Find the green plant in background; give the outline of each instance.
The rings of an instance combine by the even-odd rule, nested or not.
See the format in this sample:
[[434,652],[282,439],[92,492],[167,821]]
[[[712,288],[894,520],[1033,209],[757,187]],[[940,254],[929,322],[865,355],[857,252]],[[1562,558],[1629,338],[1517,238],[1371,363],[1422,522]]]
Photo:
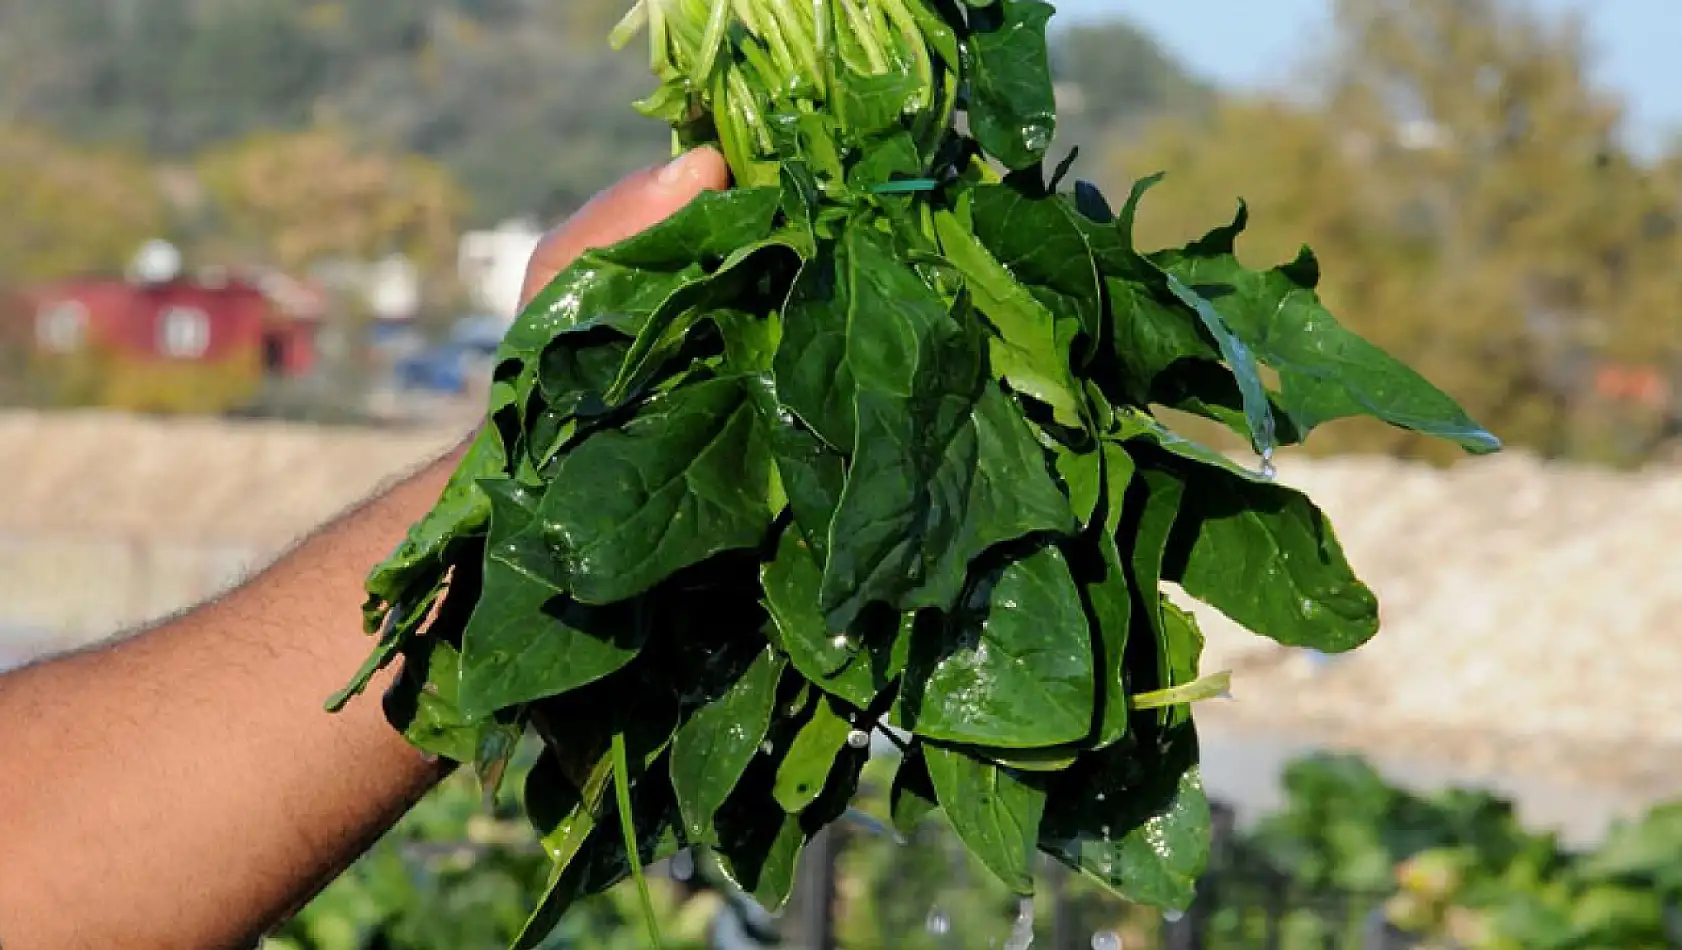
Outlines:
[[[1364,915],[1373,908],[1427,946],[1474,950],[1594,950],[1675,946],[1674,908],[1682,907],[1682,805],[1665,805],[1614,831],[1596,850],[1578,855],[1517,824],[1509,802],[1481,792],[1450,791],[1422,797],[1394,787],[1362,760],[1322,755],[1290,767],[1284,807],[1230,843],[1230,860],[1218,867],[1209,930],[1213,947],[1363,950]],[[487,815],[470,775],[462,773],[446,783],[356,866],[270,940],[266,950],[494,950],[517,936],[550,863],[508,790]],[[938,809],[899,829],[892,829],[892,791],[898,756],[874,758],[862,774],[855,818],[843,823],[835,903],[839,945],[852,950],[934,950],[995,944],[1007,938],[1020,911],[1017,895],[967,849]],[[1035,879],[1042,892],[1054,892],[1080,946],[1111,933],[1126,947],[1158,947],[1165,921],[1150,907],[1119,901],[1097,882],[1064,874],[1041,861]],[[541,945],[552,950],[605,950],[647,946],[638,892],[627,884],[580,903]],[[734,893],[654,878],[649,883],[667,946],[698,948]],[[1281,874],[1282,891],[1240,887],[1263,867]],[[526,745],[510,771],[513,787],[526,775],[536,751]],[[1051,914],[1040,914],[1034,946],[1051,946]],[[1276,944],[1266,923],[1268,914],[1283,915]]]
[[1680,936],[1674,914],[1682,905],[1682,809],[1674,805],[1659,807],[1637,822],[1615,828],[1603,845],[1588,854],[1567,853],[1550,834],[1529,833],[1516,819],[1511,803],[1486,793],[1456,790],[1423,797],[1389,785],[1372,767],[1354,757],[1326,756],[1306,759],[1287,770],[1287,807],[1264,821],[1244,845],[1290,877],[1294,902],[1314,894],[1341,891],[1390,896],[1384,907],[1389,920],[1403,930],[1468,950],[1583,950],[1673,947]]
[[[739,187],[706,195],[649,233],[586,255],[536,298],[504,340],[486,424],[436,507],[368,580],[367,621],[380,642],[335,709],[399,656],[405,672],[386,704],[392,722],[423,750],[474,766],[493,789],[522,734],[543,740],[522,801],[552,865],[540,904],[515,945],[541,946],[577,900],[634,877],[654,918],[641,867],[690,846],[708,848],[732,880],[769,908],[788,899],[800,850],[856,796],[871,734],[888,722],[911,736],[892,786],[891,818],[905,826],[938,806],[967,850],[1014,895],[1032,894],[1037,849],[1133,902],[1184,908],[1207,859],[1209,828],[1189,704],[1224,692],[1225,677],[1199,677],[1202,639],[1189,615],[1160,594],[1165,580],[1278,642],[1333,652],[1357,648],[1377,631],[1377,606],[1311,501],[1272,482],[1271,455],[1327,421],[1362,414],[1488,453],[1499,443],[1421,377],[1340,327],[1314,296],[1319,267],[1309,252],[1275,270],[1249,271],[1233,255],[1246,215],[1183,248],[1147,253],[1134,246],[1131,226],[1149,179],[1116,211],[1092,185],[1063,186],[1071,163],[1044,167],[1056,122],[1045,35],[1052,8],[1036,0],[644,0],[615,38],[646,28],[660,87],[640,108],[673,124],[680,146],[719,145]],[[1258,472],[1178,436],[1152,414],[1164,406],[1206,416],[1242,433],[1263,460]]]

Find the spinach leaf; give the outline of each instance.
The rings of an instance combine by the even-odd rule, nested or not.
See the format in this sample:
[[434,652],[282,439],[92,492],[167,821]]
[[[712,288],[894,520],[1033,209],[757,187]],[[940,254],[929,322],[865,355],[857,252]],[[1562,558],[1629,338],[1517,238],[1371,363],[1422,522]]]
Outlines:
[[1128,900],[1180,911],[1191,905],[1195,883],[1206,867],[1211,840],[1210,815],[1197,763],[1196,737],[1188,725],[1137,745],[1121,745],[1084,757],[1076,767],[1060,775],[1050,790],[1040,831],[1040,846],[1048,853]]
[[1135,476],[1136,465],[1122,447],[1105,441],[1097,455],[1102,460],[1103,518],[1093,545],[1069,546],[1085,554],[1077,560],[1071,558],[1094,636],[1096,662],[1099,673],[1096,726],[1098,748],[1114,744],[1126,737],[1130,713],[1127,657],[1135,594],[1116,539],[1121,525],[1126,498]]
[[925,764],[938,801],[958,836],[975,856],[1018,894],[1033,893],[1033,859],[1048,795],[1035,779],[938,745],[924,745]]
[[[1128,566],[1136,601],[1135,609],[1155,649],[1155,681],[1134,687],[1137,693],[1153,686],[1166,689],[1192,681],[1197,677],[1201,638],[1191,648],[1187,626],[1190,620],[1173,608],[1161,591],[1164,558],[1184,500],[1185,484],[1172,474],[1159,468],[1144,468],[1124,500],[1125,513],[1122,531],[1134,537],[1133,555]],[[1170,709],[1159,714],[1165,722],[1183,719],[1182,712]],[[1189,671],[1184,660],[1190,648]]]
[[608,326],[628,337],[635,337],[649,318],[680,288],[705,280],[710,270],[728,256],[769,236],[782,198],[775,188],[704,192],[668,220],[607,249],[586,251],[532,299],[504,339],[499,358],[534,359],[559,335]]
[[963,275],[977,310],[988,320],[994,332],[988,343],[993,371],[1018,392],[1047,404],[1061,423],[1074,429],[1082,425],[1081,397],[1070,366],[1069,342],[1075,334],[1066,321],[1062,322],[1000,263],[954,214],[940,212],[934,219],[944,255]]
[[473,719],[489,715],[497,710],[565,693],[600,679],[626,666],[640,651],[649,631],[641,604],[633,601],[603,606],[582,605],[566,593],[560,557],[545,526],[537,520],[535,492],[510,480],[486,480],[480,484],[494,506],[484,569],[484,591],[463,634],[460,687],[462,712]]
[[1242,205],[1234,222],[1181,249],[1160,252],[1151,259],[1206,300],[1239,338],[1280,373],[1282,406],[1303,433],[1323,423],[1353,415],[1369,415],[1395,426],[1454,441],[1470,452],[1484,454],[1500,449],[1500,441],[1472,420],[1452,399],[1385,352],[1342,327],[1321,303],[1315,291],[1321,278],[1318,262],[1306,248],[1294,262],[1262,273],[1244,268],[1235,256],[1235,241],[1247,226],[1248,212]]
[[673,741],[669,771],[688,837],[696,842],[714,839],[714,817],[753,760],[769,727],[777,697],[777,686],[786,664],[784,659],[767,646],[744,675],[724,695],[700,709],[679,729]]
[[1321,511],[1299,492],[1280,486],[1252,482],[1207,465],[1184,468],[1185,499],[1167,551],[1164,579],[1177,582],[1190,594],[1255,632],[1291,646],[1308,647],[1330,653],[1346,652],[1362,645],[1378,631],[1378,605],[1373,593],[1352,573],[1333,530]]
[[937,624],[925,624],[918,629],[900,703],[906,727],[925,738],[1009,749],[1032,749],[1080,741],[1090,733],[1096,704],[1094,652],[1078,588],[1062,553],[1048,545],[1021,559],[987,571],[976,579],[957,611]]
[[1103,288],[1093,251],[1077,210],[1061,195],[1031,195],[1008,185],[976,187],[970,195],[975,236],[1013,276],[1061,320],[1070,319],[1094,345],[1103,336]]
[[653,401],[622,430],[601,432],[585,440],[561,460],[541,506],[540,522],[561,559],[574,597],[584,603],[609,604],[642,594],[673,572],[730,549],[758,546],[768,531],[770,518],[765,499],[772,464],[763,433],[739,379],[728,378],[690,384]]
[[764,598],[792,664],[812,683],[859,708],[869,708],[897,674],[891,652],[898,633],[897,622],[884,632],[881,623],[863,623],[848,635],[832,635],[816,602],[822,576],[805,537],[793,527],[782,534],[775,557],[763,569]]
[[394,553],[372,570],[366,582],[368,597],[363,609],[366,632],[380,634],[380,642],[348,685],[328,700],[327,709],[336,713],[365,689],[374,676],[391,662],[425,622],[443,589],[448,565],[461,551],[464,543],[482,534],[491,514],[489,500],[478,487],[477,479],[504,475],[508,458],[494,425],[481,427],[449,480],[437,504],[412,526]]
[[966,70],[969,83],[969,115],[971,131],[982,148],[1012,170],[1030,167],[1042,161],[1056,132],[1056,101],[1049,65],[1046,29],[1055,8],[1039,0],[999,0],[994,4],[969,11],[970,34],[965,38]]
[[775,783],[774,796],[783,809],[792,814],[802,811],[821,795],[838,756],[847,745],[853,727],[839,707],[827,697],[822,697],[814,704],[813,715],[798,731],[781,762]]
[[859,446],[830,532],[829,557],[820,598],[832,629],[846,629],[867,603],[884,602],[900,610],[950,607],[961,593],[969,563],[994,546],[1040,532],[1069,533],[1076,527],[1068,502],[1053,480],[1045,456],[1013,402],[992,382],[983,382],[974,403],[955,419],[957,398],[947,397],[933,405],[923,401],[916,413],[905,412],[904,401],[861,398]]
[[900,610],[949,605],[958,595],[968,562],[990,546],[1039,530],[1067,530],[1072,520],[1066,502],[1052,480],[1042,453],[1017,411],[986,377],[977,337],[953,319],[941,297],[893,255],[892,245],[882,233],[856,225],[846,233],[848,284],[852,292],[846,317],[856,427],[849,475],[830,526],[821,600],[831,630],[846,630],[865,606],[879,601]]

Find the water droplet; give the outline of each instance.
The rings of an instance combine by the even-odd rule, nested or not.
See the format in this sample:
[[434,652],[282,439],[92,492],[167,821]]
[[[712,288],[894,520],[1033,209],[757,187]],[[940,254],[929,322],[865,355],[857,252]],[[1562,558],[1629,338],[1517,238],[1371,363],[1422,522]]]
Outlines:
[[1106,793],[1100,792],[1096,793],[1094,797],[1096,802],[1102,802],[1106,801]]
[[1003,950],[1030,950],[1034,937],[1035,906],[1033,897],[1026,897],[1019,900],[1017,916],[1013,924],[1010,936],[1005,943]]
[[1185,915],[1183,911],[1175,910],[1168,910],[1163,913],[1163,920],[1170,924],[1177,923],[1184,919]]
[[868,733],[863,730],[855,729],[849,732],[847,736],[847,744],[854,749],[862,749],[867,747],[870,743],[870,737]]
[[925,922],[925,928],[928,933],[937,936],[944,936],[951,931],[951,920],[944,911],[938,908],[933,908],[930,912]]
[[692,851],[684,850],[673,856],[671,860],[670,870],[672,878],[679,881],[688,881],[694,876],[695,870],[694,857]]
[[1099,827],[1102,836],[1105,840],[1109,840],[1111,837],[1111,827],[1106,824]]
[[1122,950],[1122,940],[1114,931],[1101,931],[1093,934],[1090,943],[1091,950]]
[[837,650],[846,650],[850,648],[852,644],[849,638],[844,635],[837,635],[831,639],[831,643],[832,647]]
[[767,755],[771,755],[775,749],[774,742],[767,740],[760,745],[760,753]]

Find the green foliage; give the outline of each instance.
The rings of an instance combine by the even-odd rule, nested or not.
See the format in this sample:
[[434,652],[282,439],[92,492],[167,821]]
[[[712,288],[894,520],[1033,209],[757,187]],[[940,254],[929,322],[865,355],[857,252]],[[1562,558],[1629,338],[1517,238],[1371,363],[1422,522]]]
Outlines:
[[[401,4],[375,0],[249,0],[223,5],[160,0],[131,15],[122,0],[65,0],[0,8],[0,97],[9,113],[79,142],[118,142],[160,158],[180,159],[260,133],[300,131],[323,119],[360,132],[381,152],[415,152],[443,164],[469,194],[474,220],[487,223],[527,214],[548,222],[570,212],[630,167],[659,159],[669,145],[666,130],[623,107],[641,91],[647,69],[642,57],[611,55],[599,40],[624,12],[624,0],[410,0]],[[1090,21],[1059,31],[1052,41],[1061,79],[1086,105],[1072,120],[1073,141],[1097,143],[1110,127],[1136,124],[1147,116],[1199,107],[1210,94],[1129,23]],[[541,156],[510,164],[509,155]]]
[[1319,756],[1296,763],[1286,772],[1286,809],[1264,821],[1243,846],[1286,872],[1297,895],[1339,891],[1388,896],[1385,915],[1399,929],[1473,950],[1587,950],[1604,947],[1656,948],[1675,944],[1665,910],[1682,900],[1682,839],[1675,805],[1660,806],[1635,822],[1616,827],[1597,850],[1579,855],[1563,850],[1552,835],[1529,832],[1521,826],[1509,802],[1489,794],[1455,789],[1424,797],[1389,785],[1370,765],[1349,756]]
[[[1323,755],[1300,760],[1286,771],[1284,807],[1232,842],[1233,863],[1222,866],[1211,940],[1239,941],[1234,916],[1272,909],[1286,912],[1279,945],[1286,950],[1334,946],[1315,927],[1311,910],[1328,899],[1371,899],[1399,929],[1469,950],[1514,950],[1668,946],[1663,911],[1682,900],[1682,809],[1667,804],[1618,827],[1592,852],[1574,853],[1518,824],[1511,803],[1486,793],[1456,789],[1423,796],[1392,786],[1359,758]],[[342,878],[273,936],[264,950],[497,950],[522,929],[533,894],[551,866],[537,832],[519,819],[519,797],[506,790],[487,815],[469,775],[448,780]],[[1016,811],[992,806],[1018,794],[1004,770],[987,771],[967,756],[948,754],[949,766],[971,792],[951,819],[932,808],[934,792],[920,763],[931,746],[871,761],[860,780],[857,821],[840,824],[839,942],[847,948],[978,946],[1000,939],[1017,908],[1012,891],[984,861],[993,850],[971,846],[978,833],[1007,841]],[[651,893],[667,947],[703,947],[708,926],[740,899],[706,860],[688,885],[651,875]],[[1038,890],[1056,893],[1061,913],[1094,930],[1116,930],[1128,945],[1149,945],[1161,919],[1142,906],[1122,903],[1088,880],[1058,878],[1043,861],[1030,866]],[[578,904],[543,947],[594,950],[647,946],[638,895],[627,885]],[[1251,907],[1237,876],[1266,865],[1285,875],[1283,906],[1256,893]],[[525,747],[510,770],[510,787],[550,787],[529,779],[535,748]],[[864,830],[891,815],[904,841]],[[1178,887],[1171,878],[1127,877],[1137,887]],[[527,795],[526,810],[545,817],[545,806]]]
[[[1041,165],[1054,123],[1044,4],[1015,0],[959,8],[917,0],[822,4],[648,0],[627,24],[649,26],[660,89],[643,107],[672,121],[685,142],[720,144],[743,188],[701,197],[673,219],[619,246],[587,254],[533,302],[503,343],[485,429],[437,508],[369,579],[369,625],[383,640],[340,704],[398,654],[409,660],[387,707],[412,742],[475,767],[493,788],[522,729],[541,736],[545,751],[526,789],[553,865],[543,898],[515,946],[540,947],[574,904],[687,847],[712,848],[733,880],[773,909],[787,899],[803,843],[842,814],[858,789],[870,733],[889,723],[911,735],[897,817],[909,823],[932,797],[972,854],[1014,894],[1031,894],[1036,847],[1120,896],[1164,908],[1185,908],[1206,862],[1210,830],[1187,701],[1197,696],[1202,635],[1159,586],[1171,580],[1267,637],[1328,651],[1354,648],[1376,629],[1377,604],[1346,565],[1330,527],[1308,499],[1170,431],[1151,414],[1161,375],[1174,374],[1178,402],[1239,428],[1265,461],[1280,437],[1352,413],[1455,438],[1474,452],[1498,447],[1447,396],[1348,334],[1301,287],[1240,268],[1214,239],[1146,256],[1131,234],[1140,187],[1119,218],[1091,185],[1066,194]],[[1127,340],[1154,338],[1158,364],[1134,360]],[[951,120],[961,87],[971,137]]]
[[[1313,96],[1229,96],[1206,114],[1153,126],[1108,159],[1104,174],[1116,183],[1165,166],[1174,172],[1140,218],[1140,233],[1161,244],[1183,241],[1230,211],[1231,195],[1244,194],[1257,220],[1244,234],[1239,256],[1251,261],[1295,261],[1249,279],[1272,284],[1300,320],[1313,320],[1315,296],[1352,319],[1349,327],[1452,391],[1477,419],[1513,443],[1547,456],[1626,465],[1648,461],[1682,430],[1677,368],[1682,350],[1682,286],[1673,278],[1682,247],[1682,180],[1674,157],[1654,160],[1626,149],[1623,109],[1593,78],[1599,70],[1582,19],[1530,4],[1449,0],[1339,0],[1324,44],[1315,44]],[[1449,446],[1381,425],[1353,425],[1328,434],[1308,451],[1398,454],[1446,462],[1456,455]],[[1273,353],[1283,374],[1299,356],[1334,358],[1346,348],[1335,333],[1316,334],[1317,353]],[[1603,373],[1651,380],[1640,395],[1601,388]],[[1300,382],[1286,385],[1288,414],[1315,420]],[[1314,400],[1329,409],[1363,396],[1318,388]],[[1327,273],[1298,251],[1305,239],[1321,250]],[[1243,313],[1227,313],[1235,331],[1242,333]]]

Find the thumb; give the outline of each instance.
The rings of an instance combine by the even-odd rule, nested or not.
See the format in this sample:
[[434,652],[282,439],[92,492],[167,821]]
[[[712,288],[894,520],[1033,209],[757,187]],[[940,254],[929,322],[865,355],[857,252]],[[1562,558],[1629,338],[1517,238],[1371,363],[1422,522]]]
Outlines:
[[600,194],[544,237],[527,266],[522,295],[522,307],[586,250],[607,247],[645,231],[682,209],[703,191],[722,190],[729,186],[729,167],[720,153],[712,148],[699,148],[686,153],[666,165],[632,174]]

